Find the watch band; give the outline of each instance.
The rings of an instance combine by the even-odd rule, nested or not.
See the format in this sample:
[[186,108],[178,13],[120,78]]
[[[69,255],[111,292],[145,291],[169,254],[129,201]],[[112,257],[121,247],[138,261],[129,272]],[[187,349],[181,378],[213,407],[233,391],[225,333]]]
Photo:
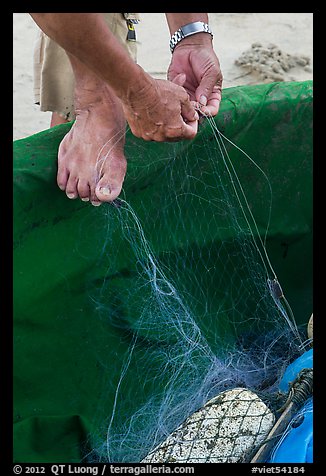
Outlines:
[[170,43],[170,49],[173,54],[174,49],[179,42],[183,39],[187,37],[195,34],[204,32],[210,34],[213,38],[213,34],[208,24],[200,21],[187,24],[181,27],[171,36]]

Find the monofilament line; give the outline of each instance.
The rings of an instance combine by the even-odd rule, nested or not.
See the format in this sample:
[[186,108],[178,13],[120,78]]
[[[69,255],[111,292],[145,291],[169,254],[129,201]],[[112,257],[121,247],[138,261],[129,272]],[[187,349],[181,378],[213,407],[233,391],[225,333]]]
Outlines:
[[[267,236],[270,224],[272,205],[272,191],[269,179],[265,173],[253,159],[243,150],[220,132],[214,120],[209,116],[205,116],[207,119],[217,143],[224,164],[227,171],[241,211],[247,224],[250,233],[252,237],[253,243],[260,257],[266,272],[267,283],[273,282],[278,283],[278,279],[275,271],[271,263],[267,252],[266,245]],[[270,194],[270,200],[268,210],[268,218],[264,236],[264,240],[262,240],[256,221],[251,210],[240,180],[235,170],[233,163],[229,156],[222,138],[229,142],[232,146],[239,150],[263,175],[268,185]],[[271,292],[273,298],[278,308],[296,337],[302,345],[302,340],[297,328],[293,312],[283,293],[279,298]],[[247,216],[248,212],[260,244],[262,248],[262,253],[257,243],[255,234]],[[245,204],[246,210],[242,204],[234,179],[235,180]],[[272,273],[273,278],[270,277],[270,273]],[[267,286],[271,289],[270,285]],[[282,299],[284,306],[281,302]],[[230,169],[232,169],[232,174]]]

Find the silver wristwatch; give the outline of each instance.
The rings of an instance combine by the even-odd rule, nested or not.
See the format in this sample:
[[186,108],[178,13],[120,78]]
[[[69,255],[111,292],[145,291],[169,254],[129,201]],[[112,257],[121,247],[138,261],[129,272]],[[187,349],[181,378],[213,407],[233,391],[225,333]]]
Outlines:
[[190,23],[183,26],[176,31],[171,37],[170,44],[170,49],[172,54],[174,50],[174,49],[179,42],[183,39],[194,34],[204,32],[210,34],[213,38],[213,34],[208,24],[205,23],[200,21]]

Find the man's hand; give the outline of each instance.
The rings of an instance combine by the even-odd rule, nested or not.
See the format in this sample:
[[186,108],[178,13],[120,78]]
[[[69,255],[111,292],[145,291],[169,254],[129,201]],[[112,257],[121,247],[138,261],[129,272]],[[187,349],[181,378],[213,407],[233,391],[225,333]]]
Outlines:
[[194,35],[181,41],[174,50],[168,72],[168,79],[173,82],[177,76],[184,72],[186,78],[183,86],[189,94],[191,100],[196,102],[200,106],[203,113],[208,115],[215,116],[218,112],[220,104],[223,77],[220,68],[219,61],[211,45],[207,42],[201,43],[199,36],[208,34]]
[[155,80],[130,58],[128,53],[107,26],[101,14],[92,13],[30,13],[41,29],[68,52],[75,57],[108,85],[121,101],[124,113],[133,134],[146,140],[161,141],[175,141],[194,138],[197,132],[199,116],[190,100],[186,90],[181,86],[186,77],[175,75],[173,82],[166,80]]
[[199,116],[190,100],[186,91],[182,86],[185,80],[185,75],[176,75],[173,82],[166,80],[155,79],[148,75],[148,80],[145,86],[128,95],[128,99],[123,101],[123,107],[126,118],[133,134],[148,141],[175,141],[194,138],[197,132]]

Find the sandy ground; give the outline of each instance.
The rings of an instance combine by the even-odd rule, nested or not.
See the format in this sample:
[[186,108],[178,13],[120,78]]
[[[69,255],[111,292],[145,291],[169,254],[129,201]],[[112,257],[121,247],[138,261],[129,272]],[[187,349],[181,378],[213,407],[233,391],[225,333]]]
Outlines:
[[[262,78],[235,64],[235,60],[245,51],[251,48],[252,43],[259,42],[264,46],[272,43],[278,46],[281,51],[292,55],[304,55],[310,57],[310,63],[308,67],[297,66],[292,68],[284,74],[284,81],[312,79],[313,39],[313,13],[209,13],[209,22],[214,33],[214,49],[219,58],[224,79],[223,88],[245,84],[255,84],[263,82]],[[33,90],[33,50],[37,31],[37,27],[28,13],[13,13],[13,136],[14,140],[22,138],[49,128],[51,112],[40,112],[38,106],[34,105]],[[165,78],[170,59],[169,42],[169,33],[163,13],[141,13],[142,22],[136,27],[138,43],[138,62],[144,69],[157,78]]]

